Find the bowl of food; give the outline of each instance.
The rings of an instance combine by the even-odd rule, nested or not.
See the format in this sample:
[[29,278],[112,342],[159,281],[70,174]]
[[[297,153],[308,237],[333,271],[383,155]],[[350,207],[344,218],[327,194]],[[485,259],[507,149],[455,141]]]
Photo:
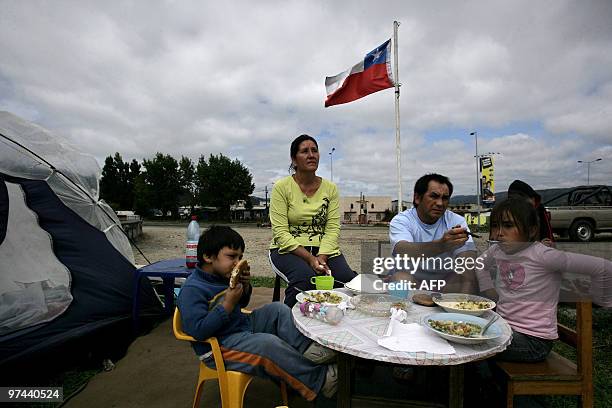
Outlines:
[[409,304],[407,300],[386,294],[363,294],[353,297],[351,301],[356,309],[371,315],[385,317],[391,315],[391,308],[395,308],[405,310],[409,310]]
[[304,293],[298,293],[296,296],[296,300],[300,303],[308,302],[315,303],[319,303],[329,305],[337,305],[343,302],[349,302],[349,296],[344,293],[338,291],[330,290],[311,290]]
[[495,308],[496,304],[495,302],[489,299],[475,295],[455,293],[443,294],[436,293],[432,297],[433,302],[438,306],[442,307],[445,311],[453,313],[458,313],[476,316],[479,316]]
[[435,313],[426,316],[422,319],[421,324],[441,337],[452,342],[469,345],[482,343],[497,338],[502,335],[502,328],[498,320],[489,327],[484,335],[480,336],[479,334],[483,326],[487,324],[488,320],[476,316],[457,313]]

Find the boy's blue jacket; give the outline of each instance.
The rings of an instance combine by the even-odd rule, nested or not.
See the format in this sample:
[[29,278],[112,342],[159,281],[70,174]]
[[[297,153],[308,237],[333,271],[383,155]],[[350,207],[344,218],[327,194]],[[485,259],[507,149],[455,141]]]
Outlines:
[[[217,337],[221,343],[225,336],[239,332],[252,331],[250,318],[241,311],[241,307],[246,307],[250,300],[252,289],[250,285],[232,312],[228,314],[222,304],[229,285],[229,280],[196,268],[194,272],[188,277],[181,289],[177,302],[181,315],[184,332],[199,340],[204,340],[212,336]],[[192,345],[197,355],[202,355],[209,352],[211,348],[209,343],[193,342]]]

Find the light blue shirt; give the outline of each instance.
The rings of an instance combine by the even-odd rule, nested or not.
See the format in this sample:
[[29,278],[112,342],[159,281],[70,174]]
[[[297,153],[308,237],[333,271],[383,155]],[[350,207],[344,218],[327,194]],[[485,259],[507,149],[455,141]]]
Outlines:
[[[404,241],[416,243],[425,243],[442,238],[445,232],[457,225],[469,230],[465,219],[459,215],[448,210],[444,212],[443,216],[434,224],[428,224],[424,223],[419,219],[416,208],[412,208],[404,211],[394,217],[390,223],[389,236],[393,253],[395,253],[395,246],[400,241]],[[468,236],[467,243],[451,252],[442,253],[436,256],[443,259],[448,257],[455,258],[458,254],[468,251],[476,251],[475,245],[471,236]],[[447,273],[451,270],[431,268],[430,269],[424,268],[422,272],[439,273]]]

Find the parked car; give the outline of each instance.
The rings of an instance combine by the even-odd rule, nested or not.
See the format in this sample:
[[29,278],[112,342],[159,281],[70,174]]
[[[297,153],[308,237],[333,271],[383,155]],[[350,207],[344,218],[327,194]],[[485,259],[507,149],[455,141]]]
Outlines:
[[591,186],[581,186],[559,195],[543,203],[550,214],[551,226],[554,232],[562,236],[569,236],[572,241],[586,242],[591,241],[597,232],[612,231],[612,193],[609,187],[604,185],[595,185]]

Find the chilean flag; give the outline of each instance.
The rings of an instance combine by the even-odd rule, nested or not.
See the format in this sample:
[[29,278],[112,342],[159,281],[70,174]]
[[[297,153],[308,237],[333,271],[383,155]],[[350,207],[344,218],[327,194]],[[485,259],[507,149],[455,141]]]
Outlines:
[[355,65],[350,69],[343,72],[332,77],[326,77],[325,83],[327,92],[327,97],[325,103],[325,107],[351,102],[370,94],[394,86],[390,60],[391,50],[391,39],[387,41],[367,54],[364,59]]

